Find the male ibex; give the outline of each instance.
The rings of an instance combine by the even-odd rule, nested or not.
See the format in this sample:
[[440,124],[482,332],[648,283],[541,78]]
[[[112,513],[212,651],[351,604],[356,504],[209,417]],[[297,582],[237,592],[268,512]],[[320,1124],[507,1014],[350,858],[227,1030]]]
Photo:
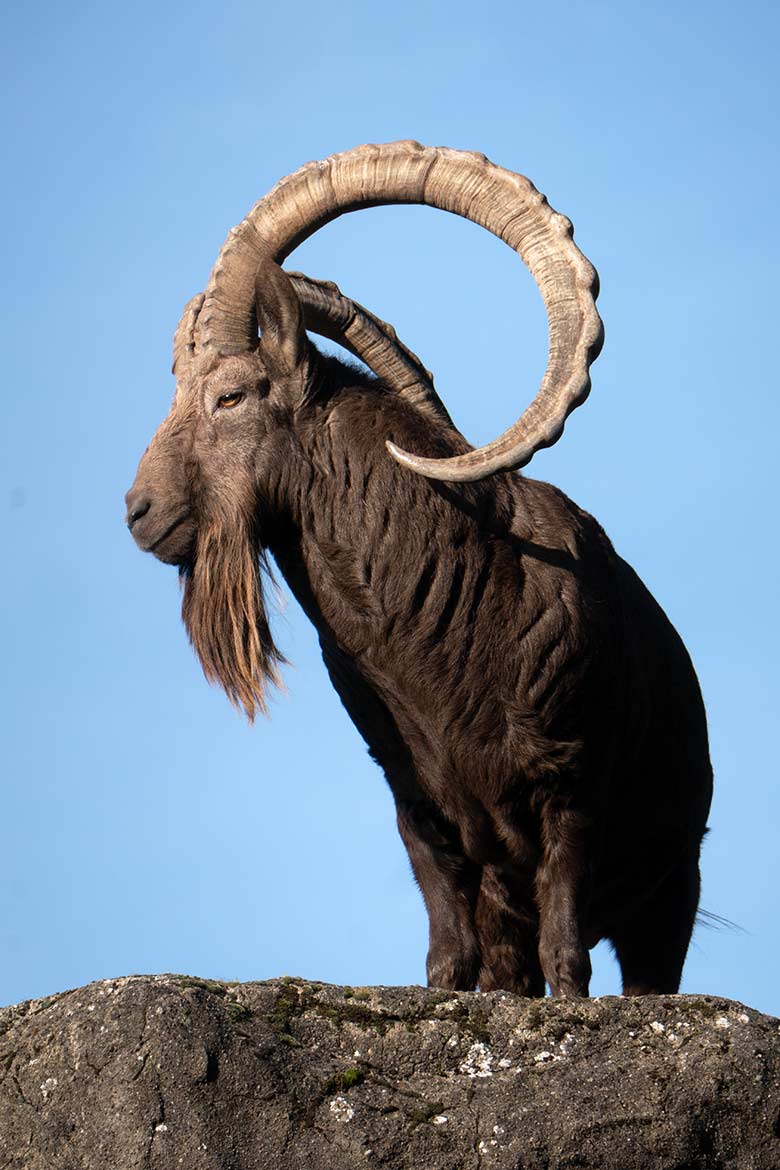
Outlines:
[[[430,916],[429,984],[449,988],[505,988],[526,994],[587,995],[590,973],[588,947],[609,938],[620,962],[625,994],[677,991],[699,898],[699,852],[712,792],[705,718],[696,676],[677,633],[633,571],[617,556],[600,526],[555,488],[514,473],[561,434],[566,416],[589,392],[588,368],[601,346],[595,271],[573,243],[570,222],[554,212],[527,179],[494,166],[481,155],[404,143],[362,147],[304,167],[280,182],[227,237],[204,294],[188,304],[175,338],[176,397],[141,463],[127,500],[128,523],[139,546],[180,567],[184,585],[183,618],[206,674],[252,717],[279,662],[262,599],[262,561],[268,550],[319,633],[324,661],[341,699],[392,787],[401,833]],[[539,284],[550,321],[550,361],[537,399],[503,436],[474,451],[454,428],[425,370],[385,324],[329,286],[286,274],[278,266],[298,243],[345,211],[398,202],[424,203],[463,215],[491,230],[520,254]],[[305,328],[334,337],[366,362],[377,379],[316,351]]]

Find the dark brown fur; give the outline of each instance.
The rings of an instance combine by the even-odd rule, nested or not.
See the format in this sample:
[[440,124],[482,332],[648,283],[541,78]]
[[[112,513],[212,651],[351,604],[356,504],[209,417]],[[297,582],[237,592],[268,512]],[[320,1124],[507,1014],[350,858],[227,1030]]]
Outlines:
[[[422,455],[448,455],[467,449],[459,433],[430,421],[374,380],[309,349],[281,372],[260,347],[257,354],[230,359],[186,388],[143,460],[127,503],[136,540],[185,572],[184,618],[206,672],[252,715],[279,660],[265,618],[258,559],[267,548],[317,630],[330,679],[393,789],[401,833],[430,915],[429,983],[449,988],[508,988],[524,994],[587,994],[590,947],[602,936],[613,941],[627,993],[676,991],[699,899],[698,855],[710,801],[711,783],[704,712],[694,672],[678,635],[632,570],[618,557],[599,525],[555,488],[509,472],[477,484],[447,485],[426,480],[397,465],[385,451],[386,438]],[[246,391],[240,410],[221,411],[218,392],[239,383]],[[183,500],[187,517],[161,540]]]

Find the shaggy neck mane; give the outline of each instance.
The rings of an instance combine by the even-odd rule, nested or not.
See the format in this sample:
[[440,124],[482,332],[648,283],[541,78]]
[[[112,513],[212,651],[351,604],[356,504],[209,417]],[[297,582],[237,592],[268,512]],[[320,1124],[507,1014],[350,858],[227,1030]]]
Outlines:
[[200,531],[194,563],[183,575],[182,617],[191,642],[208,680],[221,686],[233,704],[244,709],[251,723],[258,709],[266,713],[265,691],[268,683],[281,686],[278,667],[285,660],[274,644],[266,614],[262,575],[268,568],[259,540],[247,522],[227,524],[223,521]]

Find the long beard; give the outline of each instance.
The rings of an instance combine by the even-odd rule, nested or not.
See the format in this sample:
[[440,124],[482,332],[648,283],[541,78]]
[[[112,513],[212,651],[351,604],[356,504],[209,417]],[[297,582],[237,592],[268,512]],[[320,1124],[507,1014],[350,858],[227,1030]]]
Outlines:
[[259,542],[243,522],[205,529],[199,533],[194,563],[183,575],[182,617],[191,642],[208,681],[221,685],[233,705],[244,709],[251,723],[258,709],[266,713],[265,691],[268,683],[280,687],[279,665],[285,661],[274,643],[266,616],[262,572],[269,572]]

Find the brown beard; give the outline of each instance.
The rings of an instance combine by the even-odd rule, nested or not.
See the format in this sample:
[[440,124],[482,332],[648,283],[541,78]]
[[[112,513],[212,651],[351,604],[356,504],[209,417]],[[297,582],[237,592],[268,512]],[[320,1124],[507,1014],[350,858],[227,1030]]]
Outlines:
[[281,685],[278,667],[285,660],[274,644],[267,618],[261,572],[269,570],[258,540],[243,521],[230,523],[199,531],[194,562],[183,574],[182,618],[207,680],[220,684],[235,707],[243,707],[251,723],[258,709],[266,713],[265,690],[267,684]]

